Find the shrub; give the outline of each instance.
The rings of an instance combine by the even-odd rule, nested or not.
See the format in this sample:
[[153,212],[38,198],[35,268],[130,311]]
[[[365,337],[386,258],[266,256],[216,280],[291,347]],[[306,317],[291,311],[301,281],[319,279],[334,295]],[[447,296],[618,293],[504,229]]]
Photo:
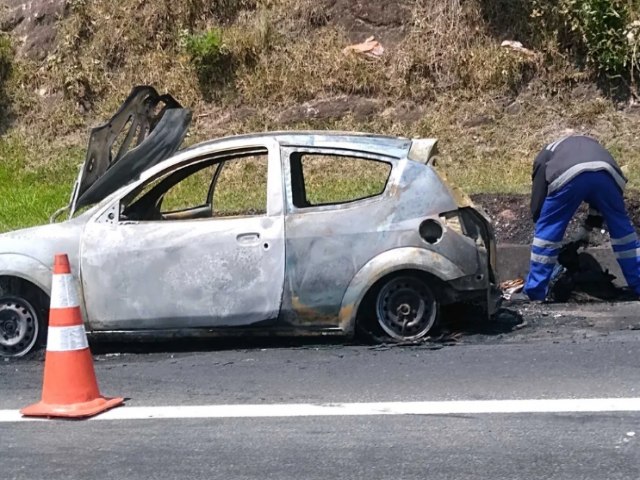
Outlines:
[[236,24],[213,29],[197,34],[184,33],[182,43],[197,73],[200,88],[205,100],[219,99],[226,93],[233,93],[236,89],[236,77],[251,73],[263,54],[269,51],[278,41],[278,35],[274,29],[267,10],[261,9],[251,16],[243,16],[237,19]]
[[213,29],[202,33],[187,35],[186,42],[186,47],[189,54],[197,61],[204,61],[217,58],[221,54],[222,36],[220,29]]
[[561,49],[572,53],[580,63],[590,68],[597,74],[613,77],[633,78],[635,72],[635,53],[626,36],[630,26],[630,0],[533,0],[532,16],[536,24],[548,33],[555,36]]
[[190,56],[196,70],[203,95],[205,99],[210,100],[220,94],[219,90],[230,82],[233,75],[233,67],[230,54],[223,44],[222,39],[222,31],[219,29],[211,29],[202,33],[196,34],[191,34],[186,36],[185,47],[187,52]]

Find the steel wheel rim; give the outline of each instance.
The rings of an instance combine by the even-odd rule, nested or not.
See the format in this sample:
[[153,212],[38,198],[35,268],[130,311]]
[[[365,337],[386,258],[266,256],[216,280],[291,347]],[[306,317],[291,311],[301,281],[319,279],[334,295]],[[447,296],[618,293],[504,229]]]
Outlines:
[[398,277],[385,284],[378,294],[376,304],[376,312],[379,325],[389,336],[397,340],[414,340],[422,338],[431,328],[435,322],[436,316],[435,298],[430,288],[418,279],[410,277]]
[[39,327],[37,315],[32,305],[24,299],[11,297],[0,298],[0,356],[19,357],[24,355],[30,351],[36,343],[39,332]]

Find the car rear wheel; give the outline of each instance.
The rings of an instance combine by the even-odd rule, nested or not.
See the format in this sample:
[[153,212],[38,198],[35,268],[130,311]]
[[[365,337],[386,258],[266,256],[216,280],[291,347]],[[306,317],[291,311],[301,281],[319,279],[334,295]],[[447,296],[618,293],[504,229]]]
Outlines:
[[435,324],[438,314],[439,307],[437,299],[433,291],[425,281],[420,278],[412,276],[400,276],[389,279],[378,291],[375,302],[375,308],[378,325],[387,336],[396,341],[414,341],[423,338]]
[[0,297],[0,356],[9,357],[22,357],[36,348],[43,345],[46,337],[45,313],[39,304],[37,298],[32,298],[28,295],[5,295]]

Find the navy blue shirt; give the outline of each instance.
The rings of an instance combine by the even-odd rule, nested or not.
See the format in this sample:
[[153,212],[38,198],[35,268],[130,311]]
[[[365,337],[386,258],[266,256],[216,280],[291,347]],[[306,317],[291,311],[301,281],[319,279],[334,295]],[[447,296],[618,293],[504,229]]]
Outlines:
[[531,211],[534,222],[538,221],[545,200],[548,195],[560,189],[576,176],[586,171],[607,171],[614,179],[622,191],[625,187],[627,181],[615,160],[607,150],[594,139],[586,136],[569,136],[547,145],[536,157],[533,164],[531,206]]

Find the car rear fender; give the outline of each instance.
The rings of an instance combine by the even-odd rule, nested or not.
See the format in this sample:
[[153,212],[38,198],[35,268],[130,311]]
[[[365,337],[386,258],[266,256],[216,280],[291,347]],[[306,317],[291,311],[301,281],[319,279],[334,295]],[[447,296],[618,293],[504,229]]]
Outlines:
[[351,281],[343,297],[339,316],[340,326],[345,333],[353,334],[358,309],[365,295],[376,282],[385,276],[397,271],[406,270],[420,270],[435,276],[445,282],[465,276],[464,272],[452,262],[438,253],[427,249],[414,247],[404,247],[386,251],[375,257],[365,264],[356,274]]
[[23,279],[32,283],[49,295],[51,291],[52,272],[48,267],[33,257],[21,254],[0,254],[0,276],[11,276]]

